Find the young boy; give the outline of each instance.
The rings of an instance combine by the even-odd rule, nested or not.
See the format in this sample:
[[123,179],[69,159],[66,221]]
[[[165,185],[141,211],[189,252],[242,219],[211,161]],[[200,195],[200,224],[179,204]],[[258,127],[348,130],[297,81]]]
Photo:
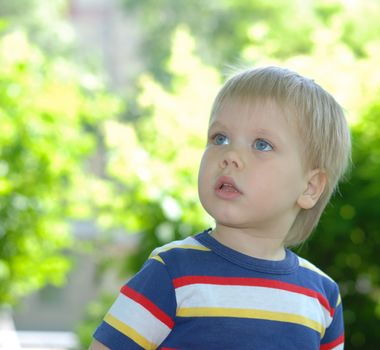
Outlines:
[[259,349],[336,349],[344,349],[342,306],[337,284],[316,267],[286,248],[302,243],[310,234],[349,163],[350,155],[350,133],[341,108],[331,95],[314,82],[286,69],[268,67],[243,71],[227,81],[217,96],[212,109],[208,133],[208,141],[199,170],[199,194],[202,205],[215,220],[215,227],[181,241],[175,241],[155,250],[139,272],[122,288],[120,294],[94,335],[95,339],[90,349]]

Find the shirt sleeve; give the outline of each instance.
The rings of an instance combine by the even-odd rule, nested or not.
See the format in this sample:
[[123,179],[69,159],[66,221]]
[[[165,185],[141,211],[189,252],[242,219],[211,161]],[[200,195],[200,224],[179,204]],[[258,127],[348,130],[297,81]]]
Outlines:
[[123,350],[146,349],[156,349],[169,334],[174,325],[174,321],[176,306],[175,294],[171,279],[163,262],[161,259],[149,259],[144,265],[142,269],[125,285],[121,288],[120,293],[94,334],[94,338],[111,349]]
[[321,342],[320,350],[344,350],[344,325],[342,304],[340,295],[339,294],[337,304],[335,308],[333,319],[330,325],[326,330]]

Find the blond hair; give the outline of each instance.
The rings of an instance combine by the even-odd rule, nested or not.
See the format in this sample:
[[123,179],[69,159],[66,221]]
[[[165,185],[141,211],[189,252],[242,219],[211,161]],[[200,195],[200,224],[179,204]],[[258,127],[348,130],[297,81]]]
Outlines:
[[327,176],[327,183],[323,192],[315,206],[308,210],[301,209],[294,222],[284,242],[288,246],[300,244],[308,238],[318,222],[323,211],[346,171],[350,163],[351,153],[351,141],[350,132],[342,108],[330,94],[312,80],[304,77],[290,70],[278,67],[265,67],[263,68],[249,69],[236,74],[226,81],[216,97],[212,108],[210,121],[216,115],[225,101],[231,98],[239,98],[248,103],[254,103],[268,101],[273,101],[284,110],[287,120],[296,127],[305,147],[302,152],[305,169],[319,169],[325,172]]

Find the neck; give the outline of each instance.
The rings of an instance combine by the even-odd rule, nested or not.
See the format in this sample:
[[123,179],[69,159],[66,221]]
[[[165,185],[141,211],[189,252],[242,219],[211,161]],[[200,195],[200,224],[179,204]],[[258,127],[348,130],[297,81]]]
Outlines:
[[283,242],[284,238],[271,235],[267,236],[253,231],[238,228],[234,228],[223,226],[217,224],[216,227],[211,234],[216,240],[232,249],[249,256],[261,259],[278,261],[285,259],[285,251]]

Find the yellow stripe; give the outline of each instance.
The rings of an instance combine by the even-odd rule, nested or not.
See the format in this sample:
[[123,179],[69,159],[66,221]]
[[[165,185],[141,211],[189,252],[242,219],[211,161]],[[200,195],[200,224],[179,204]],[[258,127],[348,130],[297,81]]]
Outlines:
[[107,314],[104,319],[104,321],[131,339],[136,343],[143,348],[147,350],[156,349],[158,345],[156,345],[150,342],[144,337],[132,328],[128,326],[110,314]]
[[[165,248],[165,247],[161,249],[161,248],[158,249],[157,254],[177,248],[180,249],[190,249],[204,251],[210,251],[210,249],[206,247],[202,246],[192,245],[174,245]],[[152,257],[152,256],[153,255],[149,256]]]
[[262,310],[248,309],[241,309],[219,308],[181,308],[177,310],[177,316],[182,317],[231,317],[250,318],[261,319],[286,322],[298,324],[308,327],[320,333],[322,339],[325,331],[323,326],[319,323],[315,321],[305,317],[288,313],[274,312]]
[[338,307],[339,306],[341,302],[341,297],[339,293],[337,302],[336,307]]
[[327,278],[332,281],[333,281],[331,277],[326,274],[321,270],[316,267],[312,264],[303,260],[299,260],[299,265],[302,267],[306,268],[319,274]]
[[149,259],[153,259],[156,260],[165,265],[165,263],[160,256],[157,255],[152,257]]

